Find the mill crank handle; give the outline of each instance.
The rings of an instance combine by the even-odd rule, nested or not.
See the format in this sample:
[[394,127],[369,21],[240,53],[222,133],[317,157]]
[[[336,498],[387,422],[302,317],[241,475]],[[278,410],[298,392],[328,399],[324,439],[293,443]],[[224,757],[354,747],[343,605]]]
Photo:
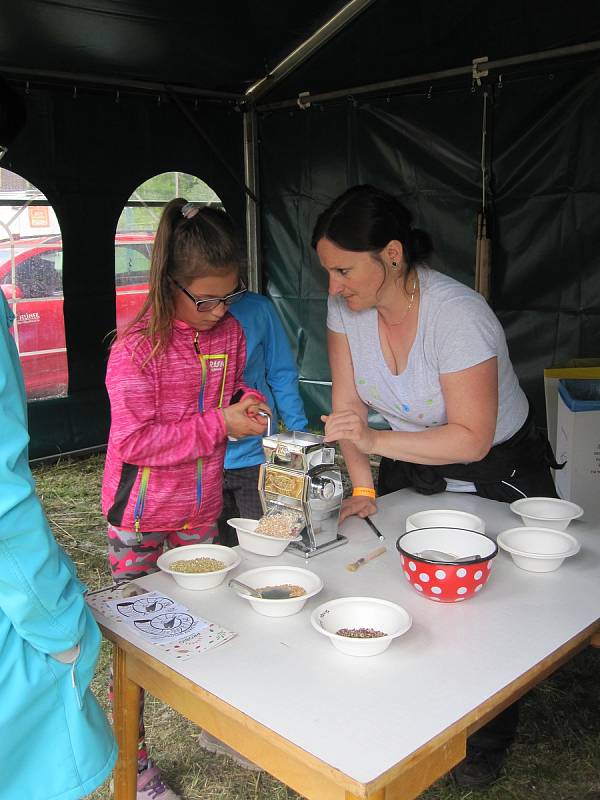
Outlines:
[[258,414],[259,415],[267,418],[267,427],[266,436],[269,437],[271,436],[272,417],[268,413],[263,411],[259,411]]

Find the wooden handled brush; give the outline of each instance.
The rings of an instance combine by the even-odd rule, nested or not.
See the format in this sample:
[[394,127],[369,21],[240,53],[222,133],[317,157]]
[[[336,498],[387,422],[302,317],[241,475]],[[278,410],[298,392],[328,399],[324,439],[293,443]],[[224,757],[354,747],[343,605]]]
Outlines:
[[379,548],[378,548],[365,556],[360,558],[356,561],[347,565],[346,564],[346,569],[353,572],[359,569],[363,565],[369,561],[383,554],[388,549],[384,546]]

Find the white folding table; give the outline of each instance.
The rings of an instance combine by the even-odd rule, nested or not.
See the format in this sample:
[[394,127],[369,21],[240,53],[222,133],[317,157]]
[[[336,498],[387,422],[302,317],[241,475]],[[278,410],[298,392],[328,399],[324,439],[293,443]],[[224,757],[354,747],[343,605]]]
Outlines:
[[[506,505],[465,494],[448,493],[426,497],[404,489],[378,500],[377,524],[386,537],[388,552],[352,573],[344,566],[379,546],[378,539],[364,521],[352,517],[342,525],[350,543],[308,560],[305,565],[323,578],[325,588],[294,616],[273,619],[256,613],[225,584],[213,590],[195,592],[183,590],[162,572],[137,581],[148,590],[161,590],[199,615],[239,634],[234,639],[191,660],[179,662],[98,613],[97,617],[106,637],[114,643],[115,690],[114,716],[120,754],[115,776],[115,800],[135,800],[139,692],[141,686],[311,800],[412,799],[463,759],[468,736],[587,645],[600,646],[600,532],[597,525],[575,520],[568,530],[581,542],[581,553],[566,560],[557,572],[535,574],[518,569],[503,550],[497,555],[489,582],[479,594],[458,604],[435,603],[417,594],[403,576],[395,544],[409,514],[429,508],[450,508],[473,512],[486,520],[486,532],[495,537],[500,531],[521,524]],[[343,655],[310,626],[310,612],[320,603],[339,596],[375,596],[398,602],[413,616],[413,627],[378,657],[359,658]],[[305,560],[287,552],[273,559],[240,551],[242,562],[233,575],[260,565],[279,563],[301,566]]]

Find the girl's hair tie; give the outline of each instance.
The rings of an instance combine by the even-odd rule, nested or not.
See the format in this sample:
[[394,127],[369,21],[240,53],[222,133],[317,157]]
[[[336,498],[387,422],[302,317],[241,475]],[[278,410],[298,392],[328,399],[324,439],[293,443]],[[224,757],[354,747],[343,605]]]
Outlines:
[[181,208],[181,213],[184,218],[189,219],[193,218],[199,211],[199,207],[192,204],[188,202]]

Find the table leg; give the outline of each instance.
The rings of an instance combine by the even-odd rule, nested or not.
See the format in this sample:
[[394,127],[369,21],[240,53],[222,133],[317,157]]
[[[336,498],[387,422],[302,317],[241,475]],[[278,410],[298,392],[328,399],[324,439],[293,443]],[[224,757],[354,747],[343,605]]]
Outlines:
[[137,752],[139,729],[139,719],[140,687],[128,678],[127,671],[127,653],[113,643],[113,726],[119,749],[119,754],[114,773],[114,800],[135,800],[137,789]]

